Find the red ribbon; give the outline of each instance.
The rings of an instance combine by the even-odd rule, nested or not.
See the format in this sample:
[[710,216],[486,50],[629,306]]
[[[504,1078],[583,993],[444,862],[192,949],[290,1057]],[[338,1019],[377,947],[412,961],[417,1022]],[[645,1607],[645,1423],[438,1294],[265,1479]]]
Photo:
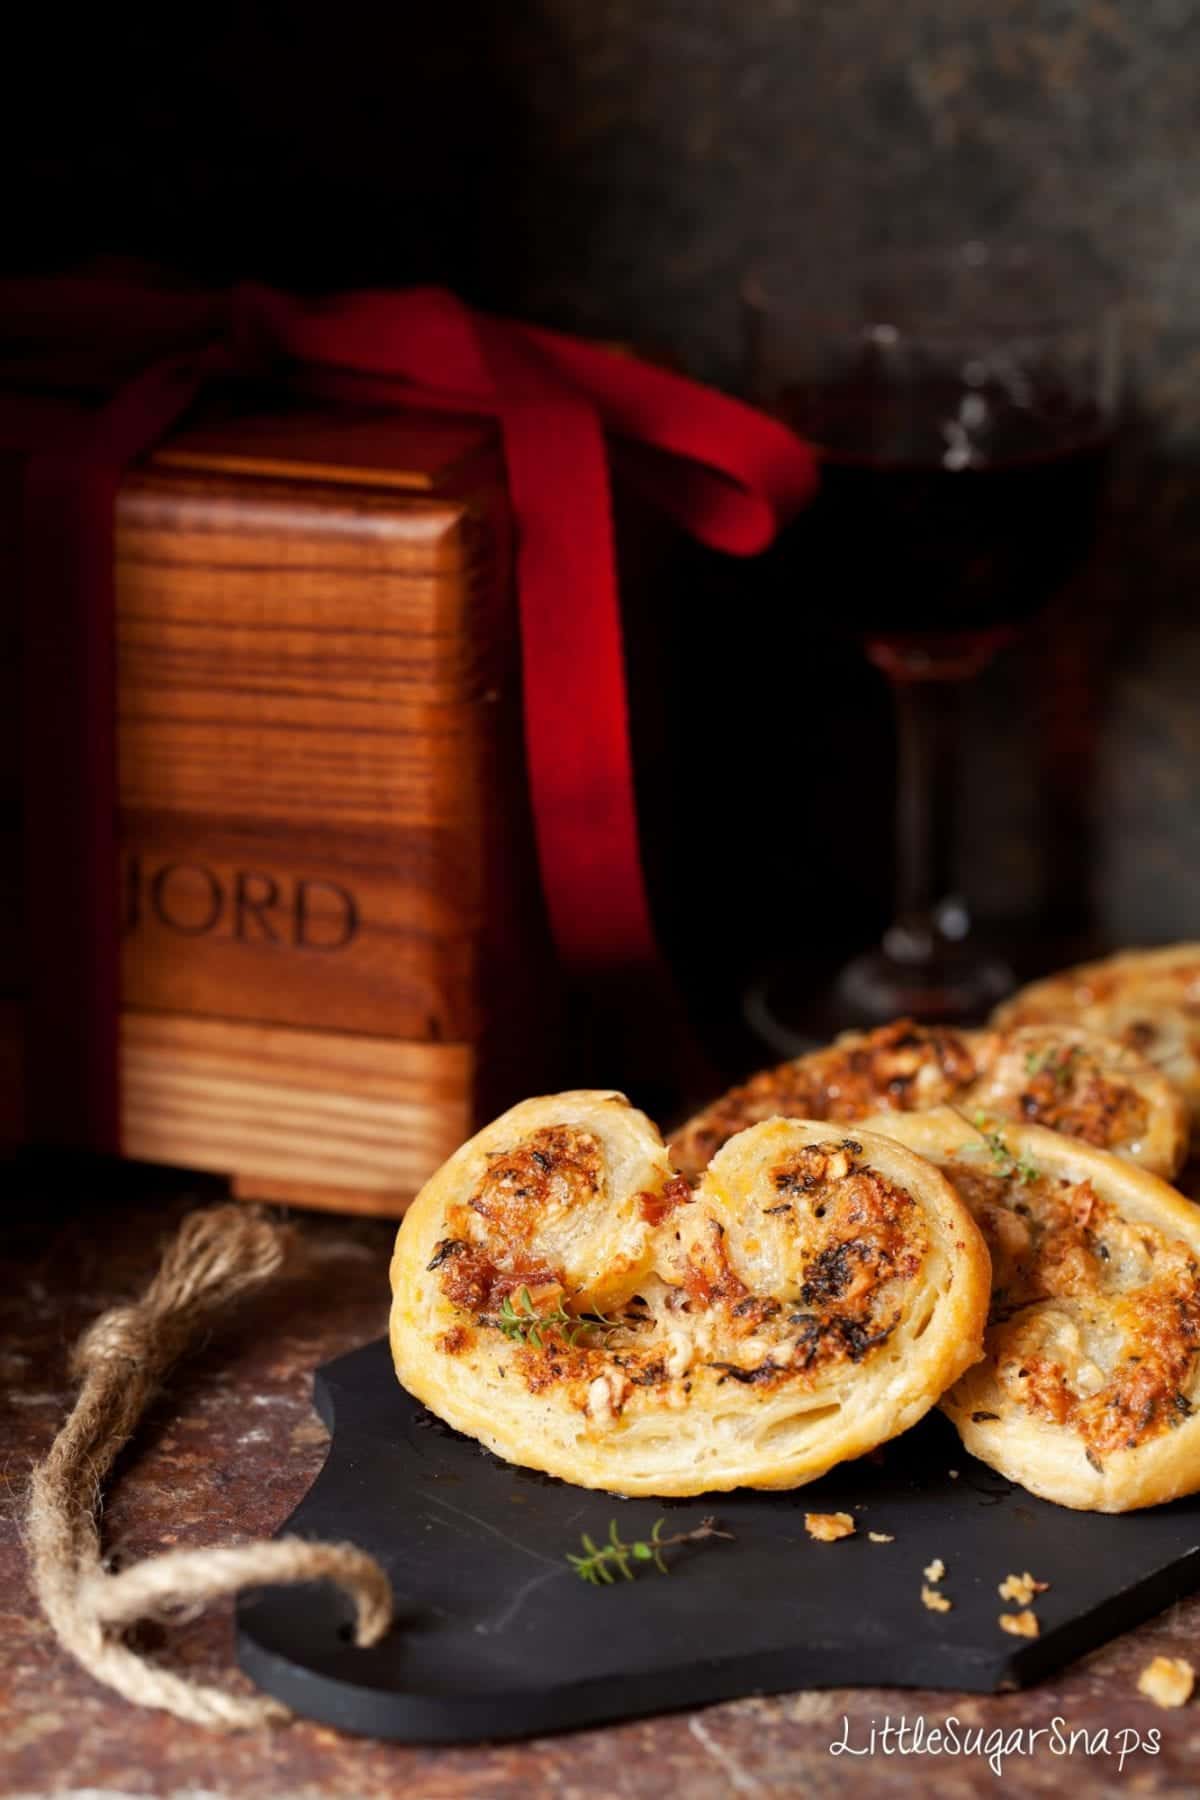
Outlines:
[[605,438],[627,459],[629,476],[687,530],[711,546],[741,555],[760,551],[813,490],[811,453],[783,426],[731,398],[615,351],[473,311],[444,290],[424,289],[304,302],[258,286],[241,286],[219,301],[87,282],[0,284],[0,320],[40,341],[72,329],[99,342],[154,346],[157,359],[27,469],[25,523],[29,795],[37,798],[27,822],[29,983],[36,998],[29,1053],[36,1138],[115,1147],[119,1112],[113,1025],[118,1012],[113,550],[113,508],[121,471],[165,435],[208,382],[284,364],[315,381],[349,381],[359,400],[494,416],[501,429],[516,525],[527,762],[541,874],[554,939],[567,966],[583,975],[658,963],[638,844]]

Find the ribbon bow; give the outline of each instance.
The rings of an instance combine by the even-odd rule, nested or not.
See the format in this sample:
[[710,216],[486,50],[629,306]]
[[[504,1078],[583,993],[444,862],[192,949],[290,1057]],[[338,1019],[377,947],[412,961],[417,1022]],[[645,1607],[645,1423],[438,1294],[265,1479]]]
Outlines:
[[612,530],[607,443],[627,459],[630,478],[678,523],[708,545],[741,555],[760,551],[813,490],[813,456],[787,429],[740,402],[619,352],[472,310],[445,290],[370,292],[310,303],[252,284],[219,298],[157,294],[108,282],[0,284],[0,321],[38,339],[70,327],[99,341],[151,347],[152,362],[26,466],[25,503],[27,749],[41,799],[25,821],[30,975],[35,1004],[30,1034],[31,1095],[54,1093],[53,1112],[34,1120],[35,1136],[110,1146],[117,1143],[115,1023],[118,1014],[115,726],[112,531],[121,470],[155,444],[211,381],[285,365],[315,377],[349,378],[362,401],[493,415],[501,431],[516,524],[526,751],[540,869],[552,932],[565,964],[583,974],[658,961],[639,855]]

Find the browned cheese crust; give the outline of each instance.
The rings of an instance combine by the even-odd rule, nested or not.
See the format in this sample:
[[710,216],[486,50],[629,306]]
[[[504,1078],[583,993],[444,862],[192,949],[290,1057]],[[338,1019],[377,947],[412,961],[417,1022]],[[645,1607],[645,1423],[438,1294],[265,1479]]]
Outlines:
[[947,1395],[944,1404],[972,1452],[1046,1498],[1096,1510],[1127,1511],[1200,1488],[1200,1214],[1164,1183],[1124,1160],[1045,1130],[993,1121],[979,1127],[947,1110],[885,1123],[910,1148],[938,1163],[970,1209],[988,1245],[994,1278],[984,1359]]
[[730,1142],[696,1189],[672,1170],[654,1127],[617,1095],[579,1093],[523,1103],[460,1150],[419,1196],[400,1230],[393,1266],[392,1342],[399,1378],[444,1418],[509,1458],[583,1483],[629,1493],[692,1493],[741,1485],[795,1486],[885,1439],[921,1415],[981,1350],[989,1271],[982,1239],[944,1177],[894,1143],[801,1120],[765,1122]]
[[1163,1175],[1173,1175],[1188,1146],[1186,1108],[1171,1082],[1135,1049],[1087,1029],[1055,1025],[967,1032],[901,1020],[865,1033],[848,1033],[832,1045],[760,1073],[715,1101],[681,1128],[670,1143],[677,1166],[694,1181],[724,1141],[753,1122],[776,1115],[824,1118],[847,1124],[886,1112],[921,1112],[946,1104],[1047,1127],[1125,1156]]
[[[800,1208],[811,1242],[805,1276],[790,1303],[753,1293],[730,1260],[729,1231],[716,1216],[691,1211],[692,1191],[682,1176],[673,1178],[666,1194],[638,1196],[641,1214],[662,1220],[681,1200],[689,1209],[666,1259],[678,1280],[666,1311],[677,1318],[704,1313],[730,1359],[703,1363],[721,1386],[728,1379],[762,1387],[812,1383],[830,1363],[859,1360],[889,1337],[924,1256],[927,1234],[910,1194],[859,1162],[863,1146],[849,1138],[800,1148],[781,1158],[767,1174],[776,1201],[767,1211],[794,1224]],[[592,1134],[558,1127],[536,1133],[494,1163],[466,1205],[447,1209],[448,1236],[439,1241],[427,1270],[462,1316],[447,1353],[460,1355],[477,1333],[501,1329],[505,1301],[520,1293],[521,1305],[553,1319],[514,1359],[517,1375],[532,1395],[561,1383],[582,1404],[584,1388],[611,1364],[636,1388],[667,1383],[664,1346],[639,1295],[608,1315],[614,1327],[582,1324],[565,1271],[538,1259],[535,1237],[539,1211],[557,1184],[596,1192],[598,1145]],[[471,1239],[471,1212],[488,1221],[482,1242]],[[734,1359],[752,1339],[758,1360],[748,1364]]]
[[[1005,1177],[956,1166],[952,1181],[980,1224],[994,1264],[989,1349],[996,1360],[998,1381],[1009,1398],[1039,1417],[1071,1428],[1097,1458],[1119,1448],[1132,1449],[1177,1426],[1192,1412],[1184,1391],[1190,1385],[1200,1338],[1200,1267],[1186,1245],[1143,1223],[1132,1231],[1112,1202],[1099,1197],[1091,1181],[1037,1174],[1032,1179]],[[1124,1352],[1095,1392],[1087,1391],[1097,1376],[1086,1368],[1082,1346],[1065,1355],[1062,1345],[1047,1350],[1042,1303],[1068,1302],[1089,1312],[1103,1305]]]
[[849,1124],[887,1109],[920,1110],[956,1099],[977,1076],[976,1065],[965,1035],[944,1027],[922,1027],[904,1018],[867,1033],[847,1034],[832,1045],[759,1072],[710,1104],[675,1133],[668,1145],[677,1167],[694,1181],[725,1142],[752,1123],[776,1116],[824,1119]]
[[1174,1082],[1188,1103],[1194,1138],[1200,1140],[1200,943],[1183,943],[1154,949],[1124,951],[1102,960],[1063,971],[1027,986],[995,1011],[993,1022],[1002,1029],[1031,1024],[1075,1024],[1113,1036],[1140,1053]]

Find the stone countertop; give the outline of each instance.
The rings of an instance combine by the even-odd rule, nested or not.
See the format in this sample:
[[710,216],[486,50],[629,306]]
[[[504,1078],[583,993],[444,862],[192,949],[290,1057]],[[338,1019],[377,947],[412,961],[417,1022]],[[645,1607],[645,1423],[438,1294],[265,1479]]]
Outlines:
[[[98,1686],[60,1651],[28,1594],[19,1526],[29,1465],[48,1446],[69,1402],[66,1352],[94,1314],[143,1287],[165,1233],[190,1205],[219,1197],[219,1183],[126,1168],[106,1178],[86,1170],[62,1201],[47,1201],[44,1178],[22,1171],[12,1178],[3,1250],[0,1429],[3,1513],[0,1523],[0,1795],[254,1800],[361,1800],[403,1792],[427,1800],[492,1800],[547,1795],[643,1800],[673,1792],[698,1800],[735,1796],[909,1793],[935,1779],[946,1796],[992,1793],[996,1783],[983,1755],[942,1756],[830,1753],[832,1742],[865,1751],[873,1726],[922,1716],[930,1729],[954,1714],[963,1733],[979,1728],[1008,1740],[1059,1719],[1090,1737],[1093,1753],[1056,1754],[1045,1736],[1033,1755],[1014,1749],[1004,1762],[1004,1791],[1041,1795],[1078,1782],[1092,1795],[1194,1793],[1200,1757],[1200,1702],[1174,1713],[1157,1710],[1136,1694],[1136,1674],[1152,1654],[1195,1655],[1200,1598],[1189,1600],[1037,1688],[995,1698],[912,1691],[829,1690],[739,1701],[704,1710],[521,1743],[456,1749],[409,1748],[355,1740],[310,1723],[225,1738],[127,1704]],[[306,1490],[325,1456],[326,1435],[309,1406],[313,1367],[384,1331],[389,1224],[305,1215],[299,1222],[306,1255],[301,1271],[255,1300],[178,1371],[121,1463],[105,1521],[105,1545],[120,1564],[171,1546],[238,1542],[276,1530]],[[141,1630],[144,1647],[190,1674],[241,1684],[233,1668],[231,1608],[225,1604],[186,1624]],[[1161,1733],[1159,1753],[1136,1750],[1118,1772],[1115,1733]],[[1108,1727],[1110,1755],[1094,1740]]]

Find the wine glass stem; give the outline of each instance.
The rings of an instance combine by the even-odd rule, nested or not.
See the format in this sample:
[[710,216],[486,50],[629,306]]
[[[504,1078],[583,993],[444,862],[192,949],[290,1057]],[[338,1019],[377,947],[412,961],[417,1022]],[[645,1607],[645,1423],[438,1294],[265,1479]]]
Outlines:
[[[884,937],[884,949],[899,962],[917,964],[932,961],[946,941],[947,903],[954,893],[955,773],[959,759],[957,755],[959,683],[956,679],[899,679],[891,677],[897,727],[896,848],[897,867],[896,918]],[[965,908],[956,899],[954,910],[958,937],[966,927]]]

